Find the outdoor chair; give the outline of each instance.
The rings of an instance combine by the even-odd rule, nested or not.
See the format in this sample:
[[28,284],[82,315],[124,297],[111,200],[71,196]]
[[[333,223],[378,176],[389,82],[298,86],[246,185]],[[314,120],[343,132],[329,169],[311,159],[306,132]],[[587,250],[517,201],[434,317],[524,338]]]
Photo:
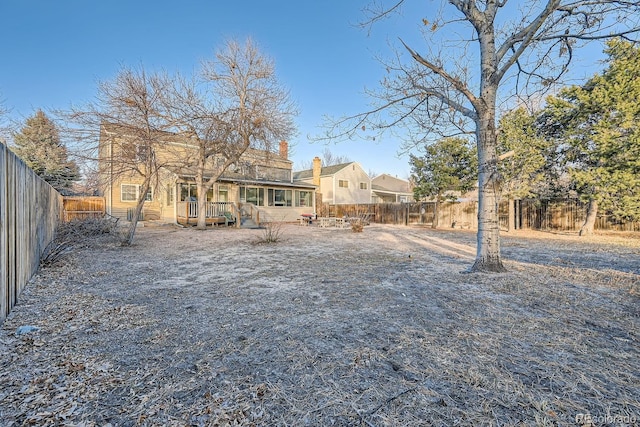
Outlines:
[[235,216],[232,215],[231,212],[225,212],[224,215],[226,223],[226,225],[231,225],[235,224],[236,221]]

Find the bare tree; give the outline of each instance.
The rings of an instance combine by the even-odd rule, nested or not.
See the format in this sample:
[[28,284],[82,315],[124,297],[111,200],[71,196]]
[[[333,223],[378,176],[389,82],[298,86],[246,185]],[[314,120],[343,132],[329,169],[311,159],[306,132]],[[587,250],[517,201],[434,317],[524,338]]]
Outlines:
[[[616,36],[630,38],[640,31],[640,2],[625,0],[546,0],[542,1],[504,0],[442,0],[439,7],[431,7],[420,24],[424,53],[410,46],[417,42],[400,39],[400,47],[391,61],[384,63],[388,74],[382,81],[380,90],[369,92],[376,104],[370,111],[336,121],[329,130],[329,137],[352,136],[360,132],[379,132],[404,126],[406,143],[415,144],[461,134],[475,134],[478,151],[479,219],[476,259],[471,271],[502,271],[498,217],[500,179],[498,171],[497,134],[497,105],[515,95],[525,98],[552,87],[567,71],[574,58],[576,49],[591,41]],[[408,5],[409,1],[397,0],[393,6],[373,5],[369,10],[370,20],[363,25],[376,24]]]
[[8,111],[4,104],[4,102],[0,97],[0,144],[8,145],[7,144],[6,138],[8,133],[10,133],[8,128],[5,124],[5,116],[7,115]]
[[171,139],[172,123],[168,122],[165,107],[165,94],[174,81],[165,74],[147,74],[142,67],[135,69],[123,67],[112,81],[100,82],[95,102],[60,113],[70,126],[66,130],[67,134],[76,141],[77,153],[86,160],[100,162],[101,187],[110,184],[116,180],[130,177],[143,182],[136,193],[137,202],[128,231],[122,243],[129,246],[133,241],[139,217],[151,188],[158,185],[161,171],[165,168],[179,163],[180,159],[175,156],[158,156],[159,151],[165,152],[170,149],[168,143]]
[[197,154],[188,165],[195,166],[198,201],[198,229],[206,228],[206,196],[209,189],[231,165],[237,164],[243,154],[251,147],[270,152],[273,141],[287,140],[295,130],[293,119],[297,112],[288,92],[277,80],[273,62],[261,53],[255,43],[249,39],[243,45],[233,40],[226,43],[225,47],[216,53],[215,59],[203,63],[200,85],[180,79],[173,89],[167,103],[168,119],[176,129],[189,137],[189,143],[197,146]]
[[344,155],[337,155],[331,152],[326,146],[323,151],[322,156],[323,161],[322,164],[326,166],[342,164],[351,162],[351,160],[348,156]]
[[[348,163],[352,161],[348,156],[344,155],[339,155],[335,154],[327,147],[325,147],[322,153],[322,158],[321,156],[323,166],[331,166],[346,163]],[[313,160],[307,160],[309,161],[302,162],[300,166],[300,170],[312,169],[313,165]]]

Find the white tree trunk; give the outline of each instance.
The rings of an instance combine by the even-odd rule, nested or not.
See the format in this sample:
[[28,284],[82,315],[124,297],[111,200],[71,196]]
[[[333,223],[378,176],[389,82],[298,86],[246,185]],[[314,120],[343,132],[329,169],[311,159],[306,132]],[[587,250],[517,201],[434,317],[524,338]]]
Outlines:
[[207,190],[204,181],[204,175],[206,158],[205,154],[204,144],[200,143],[199,149],[197,170],[195,179],[196,181],[198,208],[198,213],[196,229],[201,230],[206,229],[206,213],[207,203],[206,196]]
[[475,262],[471,271],[500,272],[506,271],[501,261],[500,246],[499,213],[499,180],[497,166],[497,154],[496,150],[497,140],[497,135],[495,127],[495,110],[489,108],[481,114],[477,124],[477,134],[479,174],[478,176],[479,192],[477,249]]

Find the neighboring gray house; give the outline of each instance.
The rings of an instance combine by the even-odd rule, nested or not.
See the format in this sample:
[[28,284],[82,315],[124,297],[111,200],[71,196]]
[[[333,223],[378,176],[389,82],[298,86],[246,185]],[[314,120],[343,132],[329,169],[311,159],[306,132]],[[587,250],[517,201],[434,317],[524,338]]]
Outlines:
[[382,174],[371,180],[372,196],[372,203],[387,203],[410,202],[414,201],[413,193],[410,182],[387,174]]
[[346,204],[371,203],[371,181],[368,175],[360,165],[356,162],[352,162],[324,167],[323,168],[319,157],[313,158],[313,167],[312,169],[295,172],[293,176],[294,183],[298,182],[310,184],[317,186],[317,192],[322,193],[322,202],[332,204]]

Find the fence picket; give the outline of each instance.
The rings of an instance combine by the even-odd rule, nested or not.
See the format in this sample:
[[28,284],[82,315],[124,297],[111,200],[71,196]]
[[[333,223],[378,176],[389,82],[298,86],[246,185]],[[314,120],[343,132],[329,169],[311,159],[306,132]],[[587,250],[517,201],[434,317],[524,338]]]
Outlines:
[[[515,228],[543,230],[578,231],[584,222],[586,215],[586,204],[578,200],[504,200],[500,203],[499,216],[500,227],[504,230],[508,230],[510,215],[516,216],[511,223]],[[434,218],[435,202],[415,202],[412,203],[343,204],[339,205],[323,204],[317,205],[316,210],[318,216],[333,217],[354,216],[358,213],[369,213],[371,221],[382,224],[411,225],[431,225]],[[477,201],[451,202],[441,202],[438,208],[438,223],[441,228],[447,227],[477,229]],[[595,226],[596,230],[640,231],[640,222],[619,222],[605,215],[599,215]],[[509,209],[509,203],[513,203],[513,209]]]
[[0,323],[2,323],[16,303],[21,292],[38,268],[40,260],[48,244],[52,241],[62,213],[62,196],[48,184],[43,181],[14,154],[4,145],[0,143]]

